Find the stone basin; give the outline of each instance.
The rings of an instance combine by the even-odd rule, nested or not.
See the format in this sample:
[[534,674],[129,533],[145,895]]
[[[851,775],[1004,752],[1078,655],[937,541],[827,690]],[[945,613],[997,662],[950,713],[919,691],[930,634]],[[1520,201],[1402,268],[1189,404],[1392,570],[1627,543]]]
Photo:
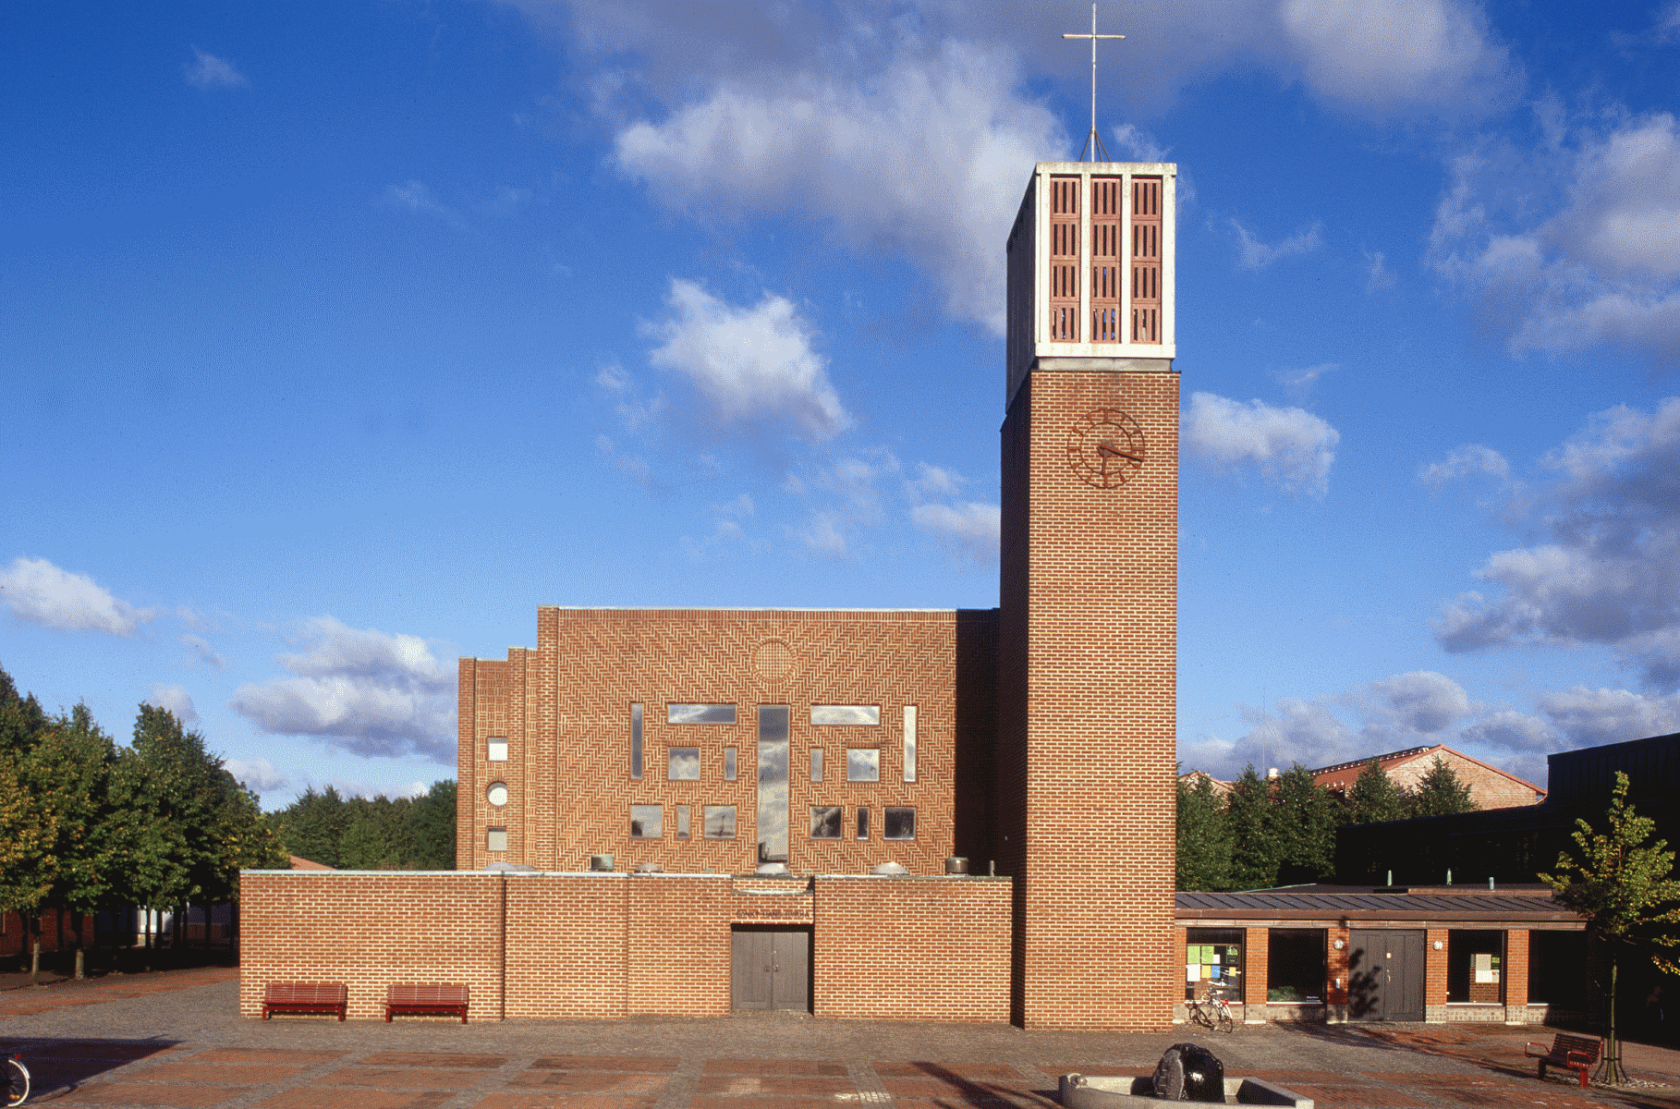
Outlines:
[[[1202,1103],[1156,1099],[1152,1077],[1113,1077],[1070,1074],[1059,1077],[1059,1101],[1068,1109],[1190,1109]],[[1224,1081],[1225,1103],[1292,1107],[1296,1109],[1314,1109],[1314,1101],[1281,1087],[1255,1078],[1225,1077]]]

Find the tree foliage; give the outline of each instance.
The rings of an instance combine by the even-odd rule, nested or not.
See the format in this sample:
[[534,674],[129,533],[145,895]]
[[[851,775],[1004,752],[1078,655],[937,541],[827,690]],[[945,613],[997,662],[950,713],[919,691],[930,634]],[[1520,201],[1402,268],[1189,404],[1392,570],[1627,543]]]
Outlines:
[[1180,890],[1220,890],[1229,888],[1231,861],[1231,845],[1225,820],[1224,803],[1205,774],[1199,774],[1193,787],[1181,779],[1177,783],[1177,851],[1176,888]]
[[1472,799],[1469,787],[1460,781],[1453,768],[1436,755],[1431,766],[1419,783],[1411,798],[1410,815],[1417,817],[1445,815],[1474,811],[1477,807]]
[[1404,791],[1395,785],[1374,757],[1364,766],[1348,794],[1343,823],[1377,823],[1404,819],[1408,813],[1408,798]]
[[1267,888],[1276,884],[1281,854],[1272,810],[1271,783],[1261,777],[1253,766],[1249,764],[1233,786],[1226,803],[1226,823],[1232,848],[1230,879],[1233,889]]
[[1311,771],[1297,762],[1276,780],[1273,796],[1272,818],[1279,868],[1276,880],[1288,884],[1316,881],[1333,873],[1335,860],[1335,816],[1329,792],[1317,784]]
[[456,788],[452,779],[434,783],[427,793],[417,798],[344,798],[331,785],[319,792],[310,787],[291,804],[267,818],[288,853],[339,869],[449,870],[455,866]]

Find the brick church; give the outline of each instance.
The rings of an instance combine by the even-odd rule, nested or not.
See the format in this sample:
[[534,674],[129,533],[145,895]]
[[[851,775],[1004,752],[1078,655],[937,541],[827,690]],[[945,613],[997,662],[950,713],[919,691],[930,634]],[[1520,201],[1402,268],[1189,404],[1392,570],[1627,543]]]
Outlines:
[[[522,1016],[716,1015],[743,1008],[799,1008],[821,1016],[1004,1021],[1030,1028],[1166,1028],[1184,988],[1174,937],[1178,380],[1174,367],[1174,165],[1051,161],[1034,167],[1007,243],[1007,349],[1002,430],[1000,606],[993,610],[537,609],[536,647],[459,663],[458,874],[341,876],[334,904],[379,903],[391,927],[434,932],[421,956],[391,939],[386,978],[470,982],[475,1019]],[[309,911],[304,885],[281,873],[246,877],[245,916]]]

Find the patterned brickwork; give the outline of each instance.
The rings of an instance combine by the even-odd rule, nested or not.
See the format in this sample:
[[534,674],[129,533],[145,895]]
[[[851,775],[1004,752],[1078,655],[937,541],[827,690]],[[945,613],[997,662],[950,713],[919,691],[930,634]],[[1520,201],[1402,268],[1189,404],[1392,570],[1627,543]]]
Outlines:
[[[1017,395],[1005,424],[1003,568],[998,778],[1000,823],[1021,846],[1006,854],[1017,878],[1019,966],[1016,1014],[1026,1027],[1160,1028],[1169,1022],[1178,976],[1172,972],[1176,710],[1177,374],[1161,372],[1035,372]],[[1067,458],[1070,429],[1084,414],[1103,408],[1121,408],[1142,427],[1147,446],[1143,468],[1118,489],[1098,489],[1080,480]],[[1024,810],[1007,811],[1006,792],[1024,785]]]
[[242,944],[240,1010],[244,1016],[260,1016],[264,989],[269,982],[342,982],[348,984],[348,1016],[353,1019],[383,1019],[386,986],[400,982],[441,982],[467,984],[471,992],[470,1020],[498,1019],[501,1015],[501,960],[502,880],[491,874],[372,874],[356,872],[244,872],[241,879]]
[[[460,866],[481,867],[492,861],[523,862],[545,870],[582,870],[594,854],[613,854],[620,870],[651,862],[673,872],[749,873],[756,868],[756,707],[790,705],[789,866],[799,872],[859,873],[890,859],[920,874],[940,874],[947,855],[984,853],[989,843],[990,753],[995,716],[996,612],[918,611],[798,612],[736,610],[587,610],[540,608],[537,650],[513,649],[505,663],[463,660],[459,749],[463,792]],[[812,725],[809,707],[816,704],[878,705],[879,726]],[[669,724],[666,703],[735,704],[736,724]],[[667,781],[668,750],[674,746],[700,749],[699,781]],[[906,805],[917,810],[914,840],[883,840],[885,807]],[[879,782],[846,781],[848,748],[879,750]],[[811,807],[843,806],[842,839],[810,838]],[[629,836],[632,805],[660,805],[663,827],[658,840]],[[904,782],[903,709],[917,706],[917,781]],[[705,838],[703,816],[707,805],[735,807],[735,838]],[[630,705],[643,704],[643,778],[630,777]],[[510,746],[507,764],[485,762],[487,739],[505,735]],[[509,828],[507,854],[488,853],[485,834],[492,825]],[[485,793],[494,780],[508,784],[509,803],[496,809]],[[810,781],[811,748],[824,751],[824,781]],[[856,838],[857,808],[870,809],[869,840]],[[737,780],[724,780],[725,749],[737,752]],[[677,806],[689,807],[690,836],[677,836]]]
[[887,878],[818,876],[815,880],[816,918],[813,941],[814,1011],[817,1016],[862,1019],[1002,1022],[1009,1018],[1010,882],[983,878]]

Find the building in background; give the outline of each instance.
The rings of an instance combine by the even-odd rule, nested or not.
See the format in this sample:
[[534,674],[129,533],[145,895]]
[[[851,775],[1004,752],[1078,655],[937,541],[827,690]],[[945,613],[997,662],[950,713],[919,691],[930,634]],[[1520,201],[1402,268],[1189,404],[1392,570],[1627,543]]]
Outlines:
[[1547,791],[1505,771],[1441,744],[1436,744],[1352,760],[1313,770],[1315,782],[1339,798],[1345,798],[1364,768],[1374,760],[1398,788],[1414,792],[1438,759],[1452,770],[1460,783],[1469,789],[1471,799],[1477,809],[1491,809],[1537,804],[1545,800]]

